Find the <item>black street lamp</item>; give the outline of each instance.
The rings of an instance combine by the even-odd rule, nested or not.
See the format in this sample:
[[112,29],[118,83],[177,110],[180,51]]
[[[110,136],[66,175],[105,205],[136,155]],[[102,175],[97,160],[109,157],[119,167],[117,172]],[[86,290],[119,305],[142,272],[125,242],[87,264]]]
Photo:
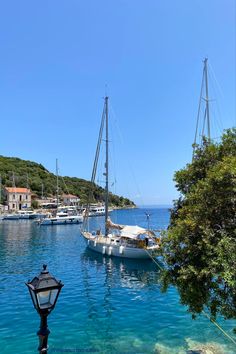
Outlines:
[[47,265],[43,265],[43,269],[40,274],[31,281],[26,284],[29,290],[33,304],[35,308],[39,314],[41,318],[40,327],[37,333],[39,337],[39,345],[38,350],[42,353],[46,353],[48,348],[47,343],[50,332],[47,325],[47,317],[55,307],[59,294],[63,285],[61,281],[57,281],[47,270]]

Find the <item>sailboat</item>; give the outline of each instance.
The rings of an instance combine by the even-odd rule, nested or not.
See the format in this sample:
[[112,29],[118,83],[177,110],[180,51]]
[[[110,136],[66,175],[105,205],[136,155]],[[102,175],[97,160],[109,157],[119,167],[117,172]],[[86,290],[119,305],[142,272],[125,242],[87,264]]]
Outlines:
[[91,181],[91,186],[94,186],[94,184],[102,139],[104,127],[105,124],[105,130],[106,154],[105,171],[104,176],[106,176],[105,197],[105,215],[104,219],[105,225],[105,230],[104,234],[100,229],[91,231],[88,230],[88,224],[89,210],[90,206],[88,201],[84,214],[84,221],[83,228],[81,231],[82,235],[87,242],[87,247],[92,250],[100,253],[104,255],[126,258],[141,259],[148,259],[154,256],[158,250],[160,240],[156,236],[153,231],[137,226],[114,224],[108,215],[109,189],[109,165],[108,146],[109,142],[108,117],[108,97],[105,97],[103,112],[95,158]]

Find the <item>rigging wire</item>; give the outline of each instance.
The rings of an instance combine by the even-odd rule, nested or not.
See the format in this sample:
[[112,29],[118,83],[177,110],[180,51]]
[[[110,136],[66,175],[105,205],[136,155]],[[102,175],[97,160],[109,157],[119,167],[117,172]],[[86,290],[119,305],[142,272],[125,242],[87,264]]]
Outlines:
[[206,119],[207,111],[205,107],[204,118],[203,119],[203,123],[201,137],[204,137],[205,133],[205,129]]
[[[128,155],[127,150],[126,153],[125,159],[131,173],[138,195],[142,206],[144,206],[144,203],[137,180],[135,176],[134,170]],[[112,114],[114,123],[116,127],[116,131],[119,138],[120,144],[121,145],[124,147],[125,146],[124,142],[124,138],[117,120],[115,112],[111,103],[110,104],[110,110]],[[132,199],[132,197],[129,198]],[[137,220],[136,221],[137,223]]]
[[202,98],[203,91],[204,77],[205,69],[204,67],[202,78],[200,94],[199,101],[197,116],[197,121],[194,140],[194,146],[197,142],[197,136],[199,124],[201,110],[202,104],[201,106]]
[[219,82],[220,81],[218,81],[212,66],[209,62],[208,65],[208,66],[210,69],[209,73],[213,75],[212,76],[219,90],[219,92],[221,96],[222,99],[224,99],[224,95],[223,90]]
[[[211,140],[218,140],[224,130],[222,120],[222,116],[218,98],[220,92],[221,98],[224,98],[223,91],[217,79],[212,67],[209,61],[207,67],[208,69],[206,73],[206,67],[204,66],[203,70],[201,86],[199,102],[197,116],[197,121],[194,140],[193,151],[194,156],[195,146],[197,144],[202,144],[202,140],[205,135],[207,114],[207,103],[214,101],[216,103],[211,105],[211,130],[214,134],[211,134]],[[210,87],[214,97],[217,99],[206,99],[203,97],[207,95],[206,91],[206,87],[204,85],[204,79],[206,75],[208,75],[208,79],[210,83]],[[206,102],[205,106],[201,101],[205,101]]]
[[[64,184],[65,188],[67,192],[67,194],[70,194],[68,188],[66,184],[63,176],[60,176],[60,177],[62,180]],[[58,168],[58,173],[60,173],[60,168]],[[58,189],[59,189],[59,188],[58,187]]]
[[[213,107],[212,111],[214,118],[211,122],[215,123],[215,134],[220,135],[222,135],[221,134],[223,130],[222,116],[221,112],[218,97],[220,92],[221,100],[224,101],[224,97],[221,89],[215,75],[211,66],[210,65],[209,74],[209,79],[211,82],[211,88],[213,92],[215,99],[214,98],[215,104],[211,106]],[[218,91],[217,89],[218,87]]]
[[89,210],[92,198],[94,191],[95,180],[97,172],[97,168],[99,159],[101,143],[102,141],[103,131],[105,123],[106,111],[106,105],[104,104],[102,113],[102,117],[100,127],[96,150],[91,179],[91,186],[89,190],[87,201],[86,205],[84,218],[83,221],[83,229],[88,228],[89,224]]
[[[109,146],[110,150],[112,150],[110,154],[109,153],[110,159],[110,166],[112,166],[110,173],[110,180],[114,181],[112,183],[111,181],[110,189],[114,195],[117,195],[117,171],[116,167],[117,157],[116,151],[115,136],[114,128],[113,124],[112,119],[110,119],[110,132],[111,140]],[[117,213],[115,213],[115,217],[113,217],[115,224],[117,221]],[[111,114],[110,113],[110,118],[111,118]]]

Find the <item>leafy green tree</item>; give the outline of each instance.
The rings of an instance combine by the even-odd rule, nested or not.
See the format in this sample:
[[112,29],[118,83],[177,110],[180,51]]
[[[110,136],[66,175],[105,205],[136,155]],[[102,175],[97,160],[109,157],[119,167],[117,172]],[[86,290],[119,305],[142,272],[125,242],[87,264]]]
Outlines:
[[170,227],[163,237],[162,249],[167,265],[163,275],[164,290],[171,284],[178,288],[182,303],[188,306],[189,310],[194,316],[207,309],[214,318],[218,313],[227,318],[236,318],[236,129],[234,128],[225,132],[219,144],[204,140],[202,146],[196,146],[192,162],[183,169],[175,173],[175,180],[177,189],[180,193],[180,198],[176,201],[171,214]]

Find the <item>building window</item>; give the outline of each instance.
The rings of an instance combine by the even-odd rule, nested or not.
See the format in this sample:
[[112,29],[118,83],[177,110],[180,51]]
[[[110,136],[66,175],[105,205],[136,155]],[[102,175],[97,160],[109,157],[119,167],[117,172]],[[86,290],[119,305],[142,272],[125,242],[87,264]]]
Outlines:
[[15,205],[14,202],[12,206],[13,208],[14,209],[15,209]]
[[13,194],[13,199],[15,199],[15,194]]
[[28,199],[28,195],[26,195],[26,201]]

